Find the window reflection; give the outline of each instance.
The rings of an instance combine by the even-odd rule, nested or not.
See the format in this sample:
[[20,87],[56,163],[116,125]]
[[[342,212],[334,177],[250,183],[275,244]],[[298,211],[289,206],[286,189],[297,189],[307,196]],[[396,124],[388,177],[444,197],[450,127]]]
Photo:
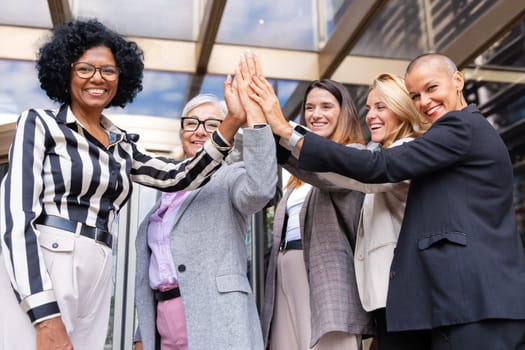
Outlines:
[[18,115],[23,111],[31,107],[54,108],[58,106],[50,100],[39,86],[34,62],[8,60],[4,59],[0,59],[0,87],[0,114]]
[[462,32],[495,4],[498,0],[436,0],[431,2],[430,9],[430,13],[432,20],[432,29],[434,33],[435,50],[439,51],[445,47],[457,34]]
[[327,37],[325,40],[332,34],[335,27],[347,9],[351,4],[353,0],[327,0],[321,2],[323,7],[323,13],[325,14],[325,18],[320,18],[320,23],[325,22],[327,33]]
[[198,33],[196,24],[199,21],[198,12],[200,1],[174,0],[148,0],[147,6],[143,0],[114,0],[110,1],[104,0],[80,0],[78,3],[76,16],[81,17],[96,17],[101,21],[109,25],[123,35],[129,35],[147,37],[155,37],[184,40],[196,40]]
[[429,51],[430,45],[425,28],[425,9],[421,5],[423,2],[416,0],[392,0],[387,2],[378,15],[364,33],[349,54],[357,55],[406,59],[410,59],[424,52]]
[[317,31],[316,8],[317,0],[286,0],[286,6],[276,5],[276,1],[268,0],[229,0],[226,5],[217,37],[217,42],[253,46],[267,46],[277,48],[308,50],[314,50],[318,48]]
[[40,0],[2,0],[1,4],[0,19],[1,24],[36,27],[43,28],[52,28],[52,22],[48,2]]
[[136,97],[133,102],[127,105],[123,111],[119,108],[113,108],[110,110],[119,113],[123,113],[141,115],[147,115],[171,118],[175,118],[180,116],[185,101],[185,95],[190,76],[190,74],[173,72],[149,71],[145,71],[143,81],[143,89]]

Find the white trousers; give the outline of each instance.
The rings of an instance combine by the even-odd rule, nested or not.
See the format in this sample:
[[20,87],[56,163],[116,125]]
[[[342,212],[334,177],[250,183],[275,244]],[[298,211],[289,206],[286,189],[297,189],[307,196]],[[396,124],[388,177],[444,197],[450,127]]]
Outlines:
[[[91,239],[66,231],[42,225],[38,226],[40,232],[39,241],[44,259],[53,284],[53,288],[60,310],[62,319],[75,350],[103,350],[108,327],[111,291],[112,252],[110,248]],[[1,256],[0,271],[0,350],[36,350],[36,332],[27,315],[20,307],[13,292],[4,263],[5,257]]]

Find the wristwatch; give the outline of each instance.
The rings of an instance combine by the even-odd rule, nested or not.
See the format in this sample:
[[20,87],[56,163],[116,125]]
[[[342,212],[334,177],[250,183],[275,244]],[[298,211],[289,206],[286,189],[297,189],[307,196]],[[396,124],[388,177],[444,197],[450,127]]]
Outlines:
[[308,131],[308,129],[301,125],[291,121],[289,123],[293,128],[292,134],[288,141],[288,145],[291,147],[296,147],[297,144],[299,140],[301,140],[305,136]]

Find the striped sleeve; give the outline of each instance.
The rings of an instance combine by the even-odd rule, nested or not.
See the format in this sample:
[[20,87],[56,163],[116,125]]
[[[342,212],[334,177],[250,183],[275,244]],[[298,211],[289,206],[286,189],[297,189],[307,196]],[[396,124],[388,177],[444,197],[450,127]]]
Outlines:
[[224,141],[219,134],[213,133],[214,143],[211,139],[207,140],[202,150],[197,153],[194,157],[180,162],[164,157],[156,157],[140,152],[134,144],[134,163],[131,172],[133,181],[140,183],[144,185],[157,188],[163,191],[171,192],[185,190],[193,190],[208,182],[209,178],[222,164],[225,157],[231,149],[231,145]]
[[1,208],[2,244],[2,249],[7,269],[16,295],[22,307],[28,314],[33,323],[58,315],[59,311],[50,280],[38,241],[39,234],[33,222],[42,213],[41,195],[43,187],[42,171],[46,144],[46,127],[42,120],[34,110],[30,110],[23,113],[19,119],[14,139],[9,154],[10,164],[8,172],[2,185],[2,194],[3,203]]

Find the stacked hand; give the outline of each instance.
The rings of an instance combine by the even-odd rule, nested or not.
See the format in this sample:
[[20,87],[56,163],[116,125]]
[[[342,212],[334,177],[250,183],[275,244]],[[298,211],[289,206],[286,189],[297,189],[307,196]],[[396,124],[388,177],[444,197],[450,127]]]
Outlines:
[[262,66],[258,56],[249,52],[246,54],[242,55],[238,66],[236,70],[236,79],[239,79],[239,92],[244,105],[255,105],[261,112],[263,116],[262,122],[268,123],[272,129],[273,133],[288,140],[292,133],[292,128],[288,123],[281,109],[278,98],[275,93],[271,84],[265,78],[262,74]]
[[239,63],[235,68],[235,81],[237,82],[239,97],[244,109],[246,110],[249,127],[254,125],[252,124],[263,123],[267,123],[262,109],[256,102],[249,97],[251,80],[252,75],[258,74],[262,74],[261,68],[254,59],[255,56],[252,52],[248,51],[241,55]]
[[235,68],[235,76],[233,80],[229,74],[224,83],[224,94],[229,113],[226,119],[233,118],[244,124],[245,120],[249,126],[259,123],[268,123],[272,129],[273,133],[285,139],[290,139],[293,130],[284,116],[277,97],[272,86],[262,74],[262,66],[259,57],[250,51],[247,51],[241,55],[239,62]]

